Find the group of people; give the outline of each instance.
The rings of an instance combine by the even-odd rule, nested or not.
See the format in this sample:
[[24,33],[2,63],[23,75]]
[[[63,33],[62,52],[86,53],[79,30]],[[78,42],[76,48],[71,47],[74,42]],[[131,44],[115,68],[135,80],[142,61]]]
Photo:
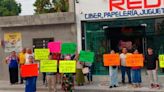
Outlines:
[[[90,84],[92,81],[92,73],[91,71],[92,63],[80,62],[78,58],[79,58],[79,54],[67,55],[62,55],[59,53],[50,53],[49,56],[49,60],[57,60],[58,62],[57,72],[47,72],[43,73],[43,84],[46,84],[48,87],[49,92],[56,92],[57,89],[56,88],[57,83],[61,84],[62,88],[65,92],[70,92],[74,89],[75,81],[78,86],[83,86],[85,82],[85,75],[87,75],[88,83]],[[12,51],[10,55],[6,57],[6,59],[5,60],[9,67],[9,69],[10,81],[11,85],[19,83],[18,82],[18,78],[20,67],[23,65],[33,64],[35,63],[39,65],[37,61],[35,60],[34,59],[34,55],[32,50],[30,49],[22,49],[22,51],[17,55],[15,51]],[[136,89],[136,87],[141,87],[142,80],[141,75],[141,67],[137,66],[133,67],[127,67],[126,64],[126,58],[128,54],[128,50],[125,48],[123,48],[121,54],[120,53],[120,58],[121,66],[120,66],[122,77],[122,83],[125,84],[125,75],[127,72],[128,78],[128,83],[133,85]],[[145,60],[144,60],[146,65],[147,71],[148,77],[149,75],[150,87],[153,88],[160,88],[160,86],[158,82],[157,72],[158,68],[158,56],[155,54],[154,53],[152,48],[148,48],[147,53],[148,51],[148,54],[144,56],[143,56]],[[59,64],[60,60],[76,60],[76,73],[69,73],[63,74],[59,73]],[[25,79],[26,81],[26,85],[25,92],[36,92],[36,88],[37,76],[32,76],[34,77],[20,78],[20,82],[22,85]],[[110,66],[109,68],[110,84],[110,88],[116,87],[120,86],[118,84],[118,66]],[[136,48],[131,54],[139,54],[139,52]],[[88,72],[86,73],[85,74],[83,70],[85,66],[86,69],[86,67],[88,68]],[[111,50],[110,54],[115,54],[115,50]]]
[[[42,73],[43,80],[43,84],[47,86],[48,86],[48,88],[49,92],[56,92],[57,90],[56,86],[58,85],[56,84],[60,84],[62,88],[65,92],[70,92],[74,89],[75,81],[79,87],[80,86],[84,85],[85,79],[85,75],[86,75],[88,79],[88,83],[91,83],[92,81],[92,76],[91,69],[92,63],[83,63],[79,61],[78,62],[79,54],[66,55],[62,55],[59,53],[50,53],[48,57],[49,57],[49,60],[56,60],[58,61],[57,72],[46,72]],[[38,64],[38,72],[39,70],[39,61],[34,59],[34,55],[32,50],[27,48],[28,49],[23,48],[21,52],[17,54],[15,51],[12,51],[9,56],[6,57],[5,62],[8,64],[9,68],[10,81],[11,85],[16,84],[18,84],[19,74],[20,76],[20,84],[23,84],[25,79],[26,83],[25,81],[26,88],[25,86],[25,92],[36,92],[36,88],[37,76],[28,77],[24,78],[21,77],[21,66],[24,65],[34,64]],[[77,63],[76,68],[76,73],[69,73],[63,74],[59,73],[59,64],[60,60],[75,60]],[[89,71],[88,72],[84,74],[82,70],[83,70],[84,67],[88,67]]]
[[[133,85],[134,89],[135,88],[141,87],[142,80],[141,75],[141,68],[143,68],[139,66],[129,67],[126,66],[126,58],[128,54],[139,54],[139,51],[136,49],[134,49],[132,53],[128,53],[128,50],[125,48],[123,48],[121,53],[120,55],[120,59],[121,65],[119,66],[121,70],[122,78],[122,84],[125,84],[125,75],[127,72],[128,79],[128,83]],[[143,56],[144,58],[145,64],[147,71],[148,76],[150,85],[151,88],[155,88],[159,89],[160,87],[159,83],[158,82],[158,78],[157,74],[158,70],[158,55],[157,55],[154,53],[152,48],[148,48],[147,51],[147,55]],[[110,80],[110,84],[109,88],[117,87],[119,86],[118,83],[118,66],[110,66],[109,69]],[[111,54],[113,54],[116,52],[113,50],[111,50]],[[137,62],[139,61],[134,61]]]

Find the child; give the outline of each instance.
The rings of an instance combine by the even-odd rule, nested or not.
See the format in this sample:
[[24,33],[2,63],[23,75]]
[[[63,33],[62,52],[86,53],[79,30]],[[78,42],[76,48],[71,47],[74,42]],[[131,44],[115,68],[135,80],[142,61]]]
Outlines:
[[[48,84],[48,88],[49,92],[56,92],[57,91],[56,88],[56,73],[54,72],[47,72],[46,75],[47,82]],[[49,56],[49,60],[52,60],[53,58],[51,53]]]
[[[25,78],[26,82],[25,92],[36,92],[36,84],[37,76],[33,76],[35,77],[29,77]],[[33,56],[29,56],[28,59],[29,62],[28,65],[31,64],[35,63],[34,62],[34,60]],[[27,65],[27,64],[26,63],[26,65]]]
[[[110,83],[110,84],[109,88],[118,87],[118,67],[116,66],[110,66],[109,69]],[[115,54],[115,51],[113,50],[111,50],[111,54]]]
[[[134,88],[141,87],[141,81],[142,83],[141,76],[141,71],[140,67],[132,67],[132,83],[134,87]],[[138,50],[136,48],[133,53],[134,54],[139,54]],[[136,62],[137,62],[137,61],[136,60]]]

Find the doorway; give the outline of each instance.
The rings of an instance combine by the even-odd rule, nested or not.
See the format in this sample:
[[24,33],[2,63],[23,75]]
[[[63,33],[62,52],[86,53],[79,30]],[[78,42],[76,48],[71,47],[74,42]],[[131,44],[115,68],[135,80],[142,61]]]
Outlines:
[[105,30],[105,35],[110,47],[109,48],[116,51],[116,52],[120,52],[122,48],[127,48],[128,50],[128,52],[132,53],[134,49],[138,49],[140,53],[144,53],[145,46],[144,41],[145,43],[144,33],[145,29],[144,31],[145,28],[142,26],[132,26],[128,27],[109,27],[103,30]]

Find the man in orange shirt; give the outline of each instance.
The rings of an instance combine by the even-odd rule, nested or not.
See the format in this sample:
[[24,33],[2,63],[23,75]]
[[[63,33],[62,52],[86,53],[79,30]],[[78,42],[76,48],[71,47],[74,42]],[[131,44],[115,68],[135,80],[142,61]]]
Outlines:
[[[20,52],[18,56],[19,58],[19,62],[20,68],[22,64],[23,66],[25,63],[25,57],[26,49],[24,47],[21,52]],[[20,84],[23,84],[23,79],[20,75]]]

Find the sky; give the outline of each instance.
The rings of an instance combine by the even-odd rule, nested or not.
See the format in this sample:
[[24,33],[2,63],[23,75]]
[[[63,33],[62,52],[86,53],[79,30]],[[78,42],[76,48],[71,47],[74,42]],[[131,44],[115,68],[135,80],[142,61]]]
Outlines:
[[22,7],[21,6],[22,10],[22,11],[20,15],[33,15],[34,13],[34,9],[33,5],[35,1],[36,0],[15,0],[19,3],[21,3]]

